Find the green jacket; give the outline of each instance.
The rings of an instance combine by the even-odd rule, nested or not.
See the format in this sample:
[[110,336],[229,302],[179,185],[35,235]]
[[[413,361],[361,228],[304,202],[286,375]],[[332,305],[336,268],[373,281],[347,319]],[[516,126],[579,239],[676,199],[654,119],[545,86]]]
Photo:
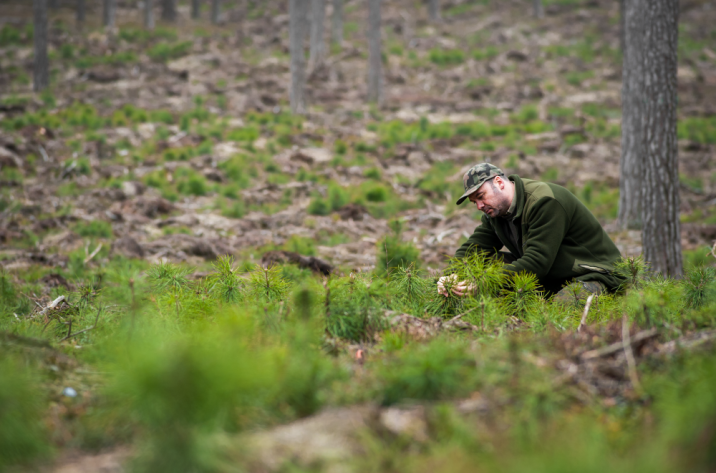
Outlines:
[[507,221],[502,217],[491,218],[485,214],[482,218],[482,224],[476,228],[473,234],[456,252],[455,256],[462,259],[469,251],[482,250],[495,255],[504,245],[518,260],[505,266],[507,272],[519,272],[526,271],[535,274],[548,294],[556,293],[567,283],[574,279],[582,281],[600,281],[611,291],[616,291],[625,279],[614,272],[614,264],[621,256],[618,249],[593,215],[570,191],[558,185],[526,179],[513,175],[508,178],[514,182],[516,204],[513,223],[521,230],[522,248],[516,247],[507,236],[509,229]]

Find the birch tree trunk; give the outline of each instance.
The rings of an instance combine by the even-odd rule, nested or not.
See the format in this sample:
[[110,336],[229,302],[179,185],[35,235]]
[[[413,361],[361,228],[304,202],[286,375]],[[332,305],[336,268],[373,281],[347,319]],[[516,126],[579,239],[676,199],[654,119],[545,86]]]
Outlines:
[[103,0],[103,25],[106,27],[114,27],[115,23],[116,0]]
[[199,19],[200,17],[200,0],[192,0],[192,6],[191,15],[192,19]]
[[677,55],[679,0],[643,0],[640,13],[644,26],[642,54],[642,79],[643,162],[641,202],[643,219],[643,230],[642,243],[645,259],[651,263],[652,271],[677,278],[683,276],[683,266],[680,240],[678,152],[677,139]]
[[640,87],[643,47],[642,43],[643,27],[642,19],[639,12],[643,8],[642,4],[648,0],[630,0],[624,12],[624,30],[625,38],[623,55],[622,88],[622,124],[620,172],[620,188],[618,222],[623,229],[640,229],[642,225],[640,205],[640,195],[642,180],[641,172],[642,158],[641,148],[642,144],[641,108]]
[[368,0],[369,5],[368,22],[368,35],[369,47],[367,97],[369,102],[380,103],[382,99],[382,68],[381,45],[381,14],[380,10],[381,6],[381,0]]
[[48,30],[47,26],[48,22],[47,0],[33,0],[34,27],[34,51],[33,80],[33,88],[35,92],[41,91],[48,87],[49,83],[49,73],[47,47],[48,39]]
[[162,20],[173,22],[176,20],[176,0],[163,0],[162,5],[162,12],[161,14]]
[[85,0],[77,0],[76,7],[76,20],[77,24],[81,26],[84,24],[86,16],[86,9]]
[[332,32],[331,39],[333,44],[339,45],[342,43],[344,34],[343,29],[343,0],[333,0],[332,27]]
[[145,28],[150,29],[148,30],[153,30],[155,26],[154,11],[154,0],[144,0],[144,20]]
[[533,0],[533,16],[537,18],[543,18],[544,16],[544,12],[542,2],[541,0]]
[[431,21],[440,21],[441,17],[440,12],[439,0],[428,0],[428,7],[429,17]]
[[220,19],[220,0],[212,0],[211,11],[211,20],[213,24],[218,24]]
[[324,32],[325,8],[325,0],[311,0],[311,18],[310,23],[311,27],[310,32],[310,63],[312,68],[318,68],[323,61],[325,56],[325,49],[323,40]]
[[310,5],[310,0],[289,0],[289,35],[291,82],[289,94],[292,113],[301,114],[306,112],[306,106],[304,93],[305,83],[305,51],[304,47],[305,29],[307,21],[307,16]]

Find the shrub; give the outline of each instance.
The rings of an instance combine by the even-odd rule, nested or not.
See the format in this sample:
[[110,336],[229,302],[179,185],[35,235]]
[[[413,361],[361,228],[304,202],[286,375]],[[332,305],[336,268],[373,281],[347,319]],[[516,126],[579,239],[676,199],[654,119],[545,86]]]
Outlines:
[[312,199],[308,206],[307,211],[310,215],[322,215],[322,216],[330,214],[330,207],[326,200],[320,197],[315,197],[317,198]]
[[441,66],[446,66],[450,65],[461,64],[464,60],[464,51],[456,49],[450,50],[443,50],[435,48],[430,50],[429,55],[429,60],[435,64]]
[[343,187],[338,184],[331,182],[328,187],[328,192],[327,203],[331,210],[335,211],[341,208],[349,202],[349,196],[347,191]]
[[201,196],[205,195],[208,191],[208,187],[206,179],[203,176],[195,175],[188,178],[188,180],[178,183],[178,191],[181,193],[188,194],[196,196]]
[[112,225],[108,222],[100,220],[94,220],[89,222],[79,222],[74,226],[74,231],[81,236],[86,237],[107,238],[111,238],[113,235]]
[[370,202],[383,202],[387,201],[388,197],[388,191],[383,185],[375,184],[375,185],[368,187],[365,193],[365,198]]
[[153,61],[164,62],[181,57],[189,53],[192,46],[190,40],[178,43],[171,44],[164,42],[160,42],[147,50],[147,54]]

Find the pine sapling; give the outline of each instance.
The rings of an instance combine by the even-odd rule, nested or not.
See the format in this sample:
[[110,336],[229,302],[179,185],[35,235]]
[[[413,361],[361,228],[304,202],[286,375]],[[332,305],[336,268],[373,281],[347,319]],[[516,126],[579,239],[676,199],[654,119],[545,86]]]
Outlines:
[[159,294],[170,292],[173,298],[175,307],[176,315],[179,315],[180,304],[179,303],[182,292],[190,286],[190,282],[187,276],[193,273],[193,269],[189,267],[180,266],[164,261],[162,261],[148,268],[147,275],[154,291]]
[[709,267],[696,267],[687,272],[683,282],[683,289],[685,302],[687,307],[695,309],[702,306],[712,297],[716,294],[716,269]]
[[222,302],[229,303],[237,303],[242,297],[242,291],[243,287],[242,280],[239,276],[234,268],[234,257],[229,255],[219,256],[216,262],[212,263],[215,271],[208,279],[208,285],[210,292],[218,297]]
[[281,277],[280,267],[276,266],[268,267],[263,267],[260,265],[256,265],[254,271],[251,272],[249,278],[249,294],[253,300],[261,300],[267,302],[279,301],[283,299],[290,288],[290,283]]
[[519,318],[524,320],[539,309],[542,295],[536,276],[531,273],[521,272],[511,276],[508,289],[501,298],[501,305],[505,311]]

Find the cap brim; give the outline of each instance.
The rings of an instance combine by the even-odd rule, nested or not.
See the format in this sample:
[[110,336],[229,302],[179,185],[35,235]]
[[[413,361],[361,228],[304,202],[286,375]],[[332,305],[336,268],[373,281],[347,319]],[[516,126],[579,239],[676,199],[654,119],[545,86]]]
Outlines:
[[483,183],[480,184],[469,189],[457,200],[456,205],[460,205],[464,200],[468,198],[468,196],[475,192],[480,188]]

